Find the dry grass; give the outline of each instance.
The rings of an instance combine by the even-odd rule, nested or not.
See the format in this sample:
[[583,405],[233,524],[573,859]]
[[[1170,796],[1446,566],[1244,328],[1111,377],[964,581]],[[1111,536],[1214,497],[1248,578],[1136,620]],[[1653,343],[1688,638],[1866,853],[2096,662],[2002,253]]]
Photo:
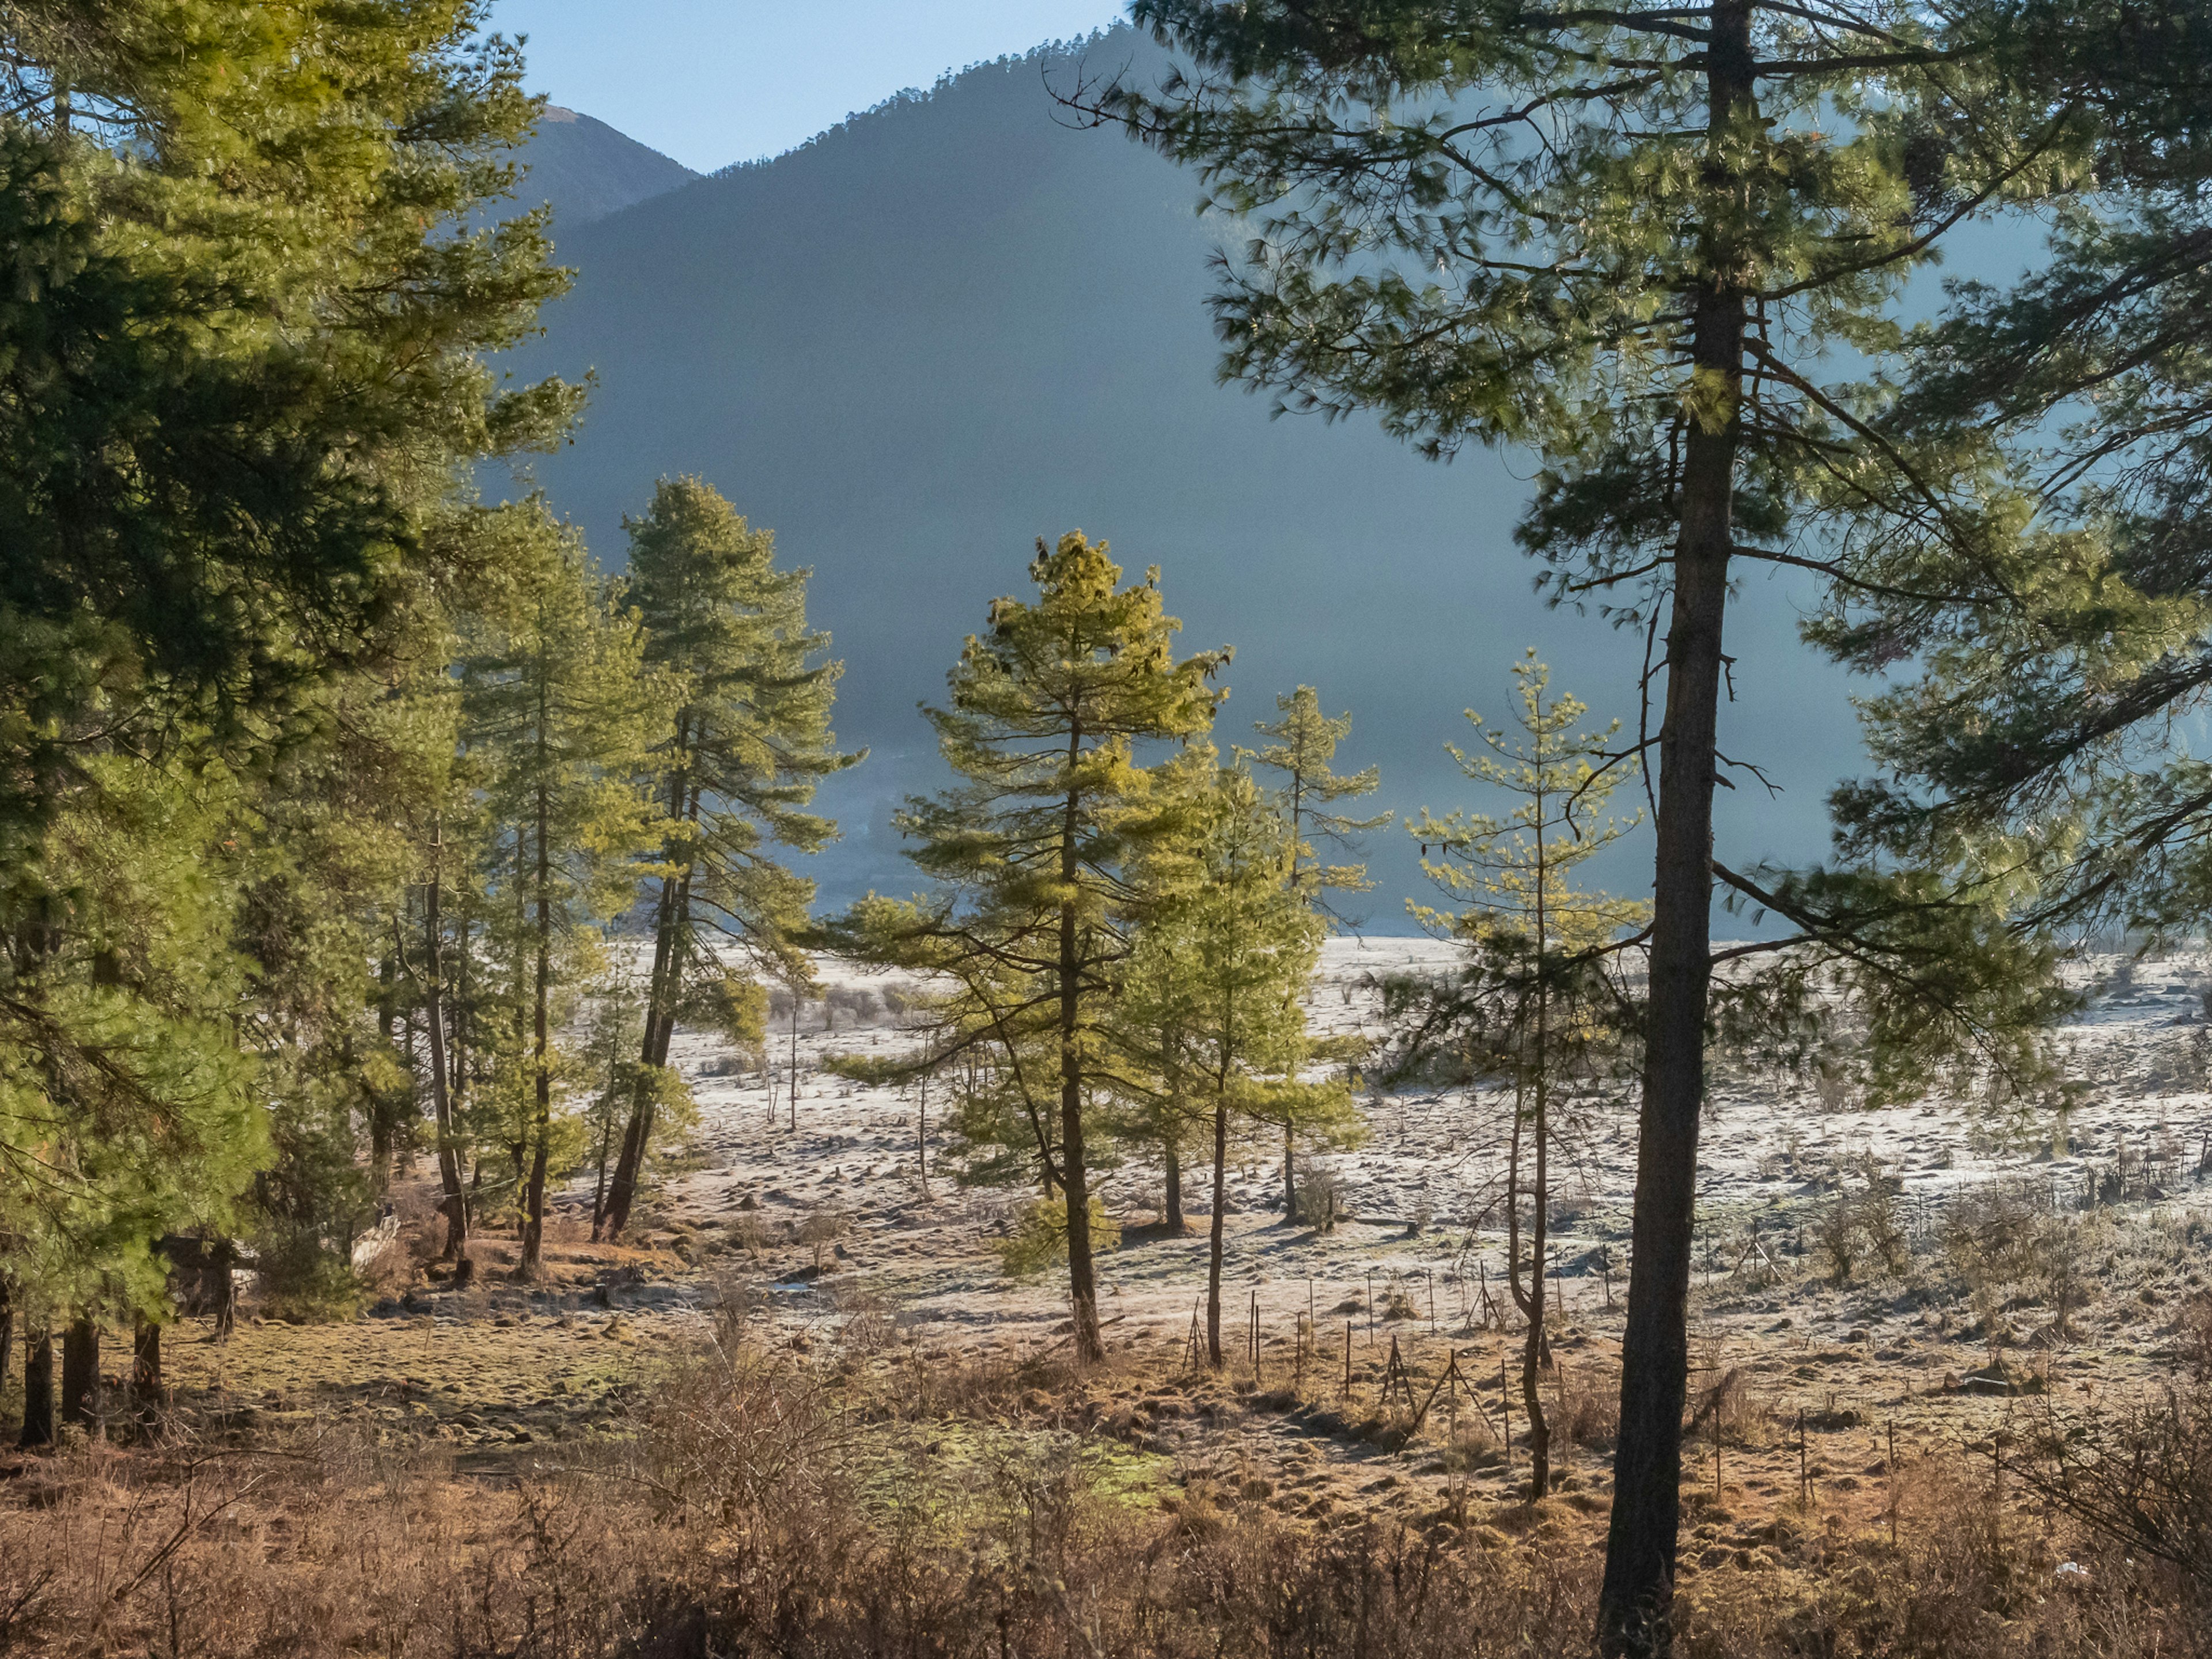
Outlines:
[[[1136,1486],[1096,1390],[1133,1379],[1027,1367],[909,1366],[864,1388],[839,1382],[840,1365],[745,1345],[727,1334],[659,1375],[635,1436],[519,1459],[496,1475],[457,1474],[451,1459],[330,1431],[230,1449],[179,1437],[146,1449],[82,1448],[31,1465],[0,1497],[0,1651],[43,1655],[531,1656],[697,1654],[1225,1656],[1386,1659],[1582,1654],[1591,1623],[1601,1515],[1571,1501],[1352,1512],[1327,1506],[1287,1517],[1268,1479],[1234,1462],[1184,1473],[1175,1486]],[[1969,1461],[1931,1455],[1899,1472],[1899,1544],[1875,1509],[1737,1518],[1701,1497],[1687,1504],[1679,1647],[1686,1659],[1763,1659],[1803,1654],[2185,1659],[2208,1650],[2183,1577],[2165,1569],[2129,1565],[2017,1506],[2019,1497]],[[1560,1376],[1561,1419],[1596,1408],[1612,1380],[1595,1367]],[[1740,1387],[1713,1390],[1723,1414]]]

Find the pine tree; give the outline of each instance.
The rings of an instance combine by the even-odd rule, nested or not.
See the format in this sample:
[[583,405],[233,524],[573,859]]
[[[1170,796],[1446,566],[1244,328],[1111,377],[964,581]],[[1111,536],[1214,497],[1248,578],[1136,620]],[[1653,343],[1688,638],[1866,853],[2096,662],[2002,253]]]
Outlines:
[[[1827,940],[1876,910],[1875,930],[1927,911],[1929,894],[1868,886],[1844,921],[1714,857],[1711,799],[1730,763],[1717,747],[1732,564],[1764,559],[1845,581],[1868,523],[1927,523],[1914,465],[1869,441],[1863,398],[1821,358],[1848,340],[1857,368],[1895,343],[1895,296],[1953,228],[1982,213],[2071,188],[2085,176],[2093,122],[2076,102],[2028,96],[2003,62],[2013,21],[2003,7],[1944,12],[1901,3],[1856,10],[1726,0],[1662,10],[1594,12],[1407,0],[1135,0],[1133,15],[1195,64],[1151,95],[1125,82],[1070,99],[1200,170],[1215,203],[1256,222],[1214,305],[1226,374],[1329,416],[1373,409],[1388,429],[1443,456],[1468,440],[1529,444],[1545,463],[1522,535],[1559,600],[1602,603],[1648,638],[1665,678],[1663,716],[1638,743],[1659,752],[1651,965],[1622,1407],[1599,1640],[1607,1653],[1665,1651],[1680,1518],[1680,1444],[1687,1368],[1686,1313],[1712,969],[1711,913],[1716,880]],[[1911,952],[1892,978],[1928,1010],[1917,1030],[1977,1041],[1985,1026],[1917,981]],[[1833,538],[1797,551],[1792,532],[1818,524]],[[2008,993],[2010,975],[1992,973],[1964,988]],[[1881,947],[1857,938],[1841,949],[1862,961]],[[1949,943],[1990,930],[1970,918]]]
[[[1352,715],[1325,716],[1315,688],[1303,685],[1275,700],[1282,719],[1274,723],[1255,722],[1255,731],[1274,741],[1256,750],[1237,750],[1238,756],[1280,775],[1275,798],[1289,829],[1284,876],[1289,888],[1332,921],[1340,921],[1328,907],[1328,893],[1365,891],[1370,887],[1364,863],[1325,864],[1316,855],[1317,843],[1349,844],[1358,836],[1389,822],[1389,812],[1362,819],[1331,810],[1338,801],[1367,797],[1380,786],[1378,767],[1340,777],[1330,768],[1338,746],[1352,730]],[[1297,1125],[1286,1121],[1283,1126],[1283,1182],[1285,1218],[1294,1224],[1299,1219],[1296,1165]]]
[[1123,1070],[1152,1080],[1148,1094],[1170,1097],[1211,1131],[1212,1212],[1208,1253],[1207,1333],[1210,1363],[1222,1365],[1221,1287],[1225,1245],[1226,1175],[1231,1133],[1249,1127],[1351,1117],[1350,1092],[1342,1082],[1311,1083],[1302,1076],[1314,1055],[1300,1000],[1316,967],[1326,924],[1282,878],[1293,849],[1288,826],[1243,767],[1224,769],[1203,786],[1188,842],[1176,850],[1191,861],[1188,878],[1175,881],[1141,931],[1115,1000]]
[[988,1045],[1000,1079],[1028,1125],[1043,1181],[1060,1195],[1077,1358],[1087,1363],[1103,1357],[1092,1249],[1093,1201],[1088,1128],[1117,966],[1129,955],[1142,892],[1132,864],[1188,828],[1192,807],[1176,759],[1143,765],[1138,744],[1202,736],[1221,697],[1206,684],[1230,658],[1226,648],[1175,660],[1170,646],[1180,624],[1164,612],[1157,569],[1126,588],[1105,548],[1073,532],[1039,552],[1030,570],[1036,598],[994,601],[987,634],[970,636],[949,680],[949,707],[927,707],[944,758],[964,782],[938,797],[913,799],[897,818],[914,862],[939,888],[936,897],[904,904],[871,896],[824,937],[852,955],[944,975],[961,999],[962,1014],[927,1058],[934,1067],[953,1063],[963,1049]]
[[598,592],[578,537],[543,520],[539,558],[519,574],[462,664],[465,710],[471,741],[486,750],[485,788],[493,839],[484,853],[495,874],[488,885],[507,902],[494,905],[511,953],[508,984],[515,1026],[504,1072],[520,1157],[520,1274],[533,1275],[541,1262],[544,1192],[554,1148],[554,1097],[563,1090],[555,1034],[574,991],[599,966],[590,921],[617,915],[635,893],[633,860],[660,828],[636,780],[664,690],[646,671],[638,620]]
[[[1900,537],[1869,548],[1863,586],[1832,595],[1811,632],[1842,660],[1894,681],[1866,705],[1870,752],[1886,775],[1839,792],[1847,855],[1976,870],[2023,893],[2018,926],[2075,931],[2112,926],[2156,934],[2194,930],[2212,910],[2212,769],[2174,741],[2174,726],[2212,679],[2212,558],[2201,506],[2212,483],[2212,375],[2202,344],[2212,301],[2211,159],[2202,114],[2212,95],[2212,27],[2195,8],[2022,6],[2006,51],[2026,77],[2096,113],[2099,189],[2057,220],[2048,258],[2012,286],[1954,283],[1944,313],[1911,336],[1881,430],[1900,449],[1949,442],[1958,462],[1932,477],[1946,514],[1984,526],[2001,558],[1968,558],[1935,537]],[[1896,665],[1910,655],[1923,672],[1898,682]]]
[[[1513,1103],[1504,1196],[1509,1291],[1528,1322],[1522,1370],[1522,1403],[1530,1434],[1531,1497],[1548,1491],[1550,1431],[1539,1387],[1547,1316],[1545,1271],[1552,1193],[1551,1156],[1559,1137],[1553,1099],[1623,1048],[1634,1009],[1619,973],[1620,952],[1643,939],[1649,906],[1576,888],[1573,872],[1635,827],[1605,817],[1609,796],[1634,776],[1634,763],[1610,753],[1620,725],[1599,732],[1580,729],[1587,708],[1570,695],[1546,700],[1549,673],[1532,648],[1516,665],[1515,737],[1468,712],[1488,753],[1449,749],[1467,777],[1519,800],[1505,819],[1459,811],[1440,818],[1425,810],[1407,828],[1422,846],[1423,870],[1460,908],[1449,912],[1409,902],[1409,909],[1429,931],[1464,943],[1470,960],[1442,1000],[1449,1011],[1425,1010],[1432,1043],[1448,1029],[1477,1071],[1503,1072],[1511,1082]],[[1531,1213],[1527,1255],[1521,1250],[1521,1204],[1526,1194]]]
[[20,279],[0,315],[0,514],[10,550],[0,582],[0,1090],[15,1121],[46,1123],[68,1176],[46,1191],[0,1194],[9,1273],[41,1320],[74,1323],[91,1304],[159,1315],[161,1268],[145,1247],[163,1231],[271,1229],[321,1255],[320,1235],[351,1225],[350,1117],[366,1077],[396,1085],[362,1018],[360,973],[395,902],[383,826],[353,810],[389,775],[353,741],[448,581],[476,565],[480,519],[459,483],[473,460],[553,441],[577,407],[568,387],[503,387],[482,357],[520,338],[567,276],[550,267],[542,217],[456,236],[455,224],[512,182],[506,155],[536,113],[510,47],[472,38],[484,9],[474,0],[344,9],[272,8],[235,0],[133,0],[97,9],[31,3],[0,17],[15,96],[0,124],[0,208]]
[[838,753],[829,720],[842,664],[823,659],[830,637],[806,624],[807,569],[778,569],[770,532],[752,528],[712,486],[694,477],[660,480],[646,515],[626,522],[631,543],[626,599],[640,613],[647,663],[672,681],[672,712],[655,738],[647,786],[660,801],[668,830],[659,858],[653,958],[636,1091],[599,1231],[617,1237],[627,1223],[653,1127],[655,1091],[678,1016],[689,1009],[709,1018],[748,1004],[745,975],[766,972],[787,981],[808,976],[794,941],[806,926],[815,884],[779,860],[778,849],[812,854],[836,836],[835,823],[806,810],[820,780],[864,758]]

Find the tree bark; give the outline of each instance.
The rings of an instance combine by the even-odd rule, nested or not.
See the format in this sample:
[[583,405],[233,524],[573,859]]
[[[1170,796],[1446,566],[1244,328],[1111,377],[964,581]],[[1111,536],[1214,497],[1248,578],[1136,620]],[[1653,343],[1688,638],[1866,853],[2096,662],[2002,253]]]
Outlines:
[[55,1440],[53,1357],[50,1328],[41,1325],[26,1329],[24,1371],[25,1397],[19,1445],[26,1449],[50,1447]]
[[420,985],[422,993],[442,1202],[448,1224],[442,1255],[449,1261],[464,1253],[469,1234],[466,1195],[462,1182],[455,1122],[447,1069],[443,986],[441,897],[442,823],[437,828],[431,877],[425,889],[425,975]]
[[1221,1335],[1221,1282],[1224,1261],[1226,1200],[1225,1176],[1228,1110],[1225,1097],[1217,1094],[1213,1121],[1213,1147],[1207,1296],[1207,1334],[1209,1363],[1217,1370],[1224,1364]]
[[1295,1139],[1293,1127],[1286,1121],[1284,1129],[1283,1172],[1285,1223],[1295,1226],[1300,1219],[1295,1176]]
[[95,1318],[81,1315],[67,1328],[63,1340],[61,1417],[64,1423],[77,1425],[90,1432],[96,1429],[100,1417],[100,1327]]
[[1171,1131],[1163,1138],[1164,1169],[1164,1224],[1170,1232],[1180,1235],[1187,1231],[1182,1188],[1182,1174],[1179,1145],[1176,1133]]
[[[1704,1041],[1711,970],[1711,831],[1717,712],[1723,678],[1723,647],[1747,302],[1742,292],[1711,286],[1692,295],[1692,363],[1722,391],[1719,423],[1691,422],[1686,436],[1667,656],[1668,684],[1662,736],[1648,1019],[1613,1497],[1597,1632],[1601,1653],[1645,1659],[1672,1650],[1671,1609],[1679,1536],[1681,1419],[1686,1389],[1686,1302],[1691,1265],[1698,1132],[1704,1098]],[[1710,117],[1717,140],[1751,110],[1753,82],[1748,0],[1723,0],[1714,8],[1708,63]],[[1716,247],[1704,268],[1727,272],[1738,264]]]
[[[392,1149],[402,1109],[398,1091],[380,1091],[369,1101],[371,1188],[373,1195],[380,1199],[388,1192],[392,1176]],[[387,1048],[392,1047],[398,1018],[396,964],[388,954],[380,963],[378,1006],[380,1034]]]
[[[664,876],[655,915],[655,945],[641,1049],[641,1066],[615,1174],[606,1198],[604,1224],[595,1217],[594,1238],[617,1239],[628,1224],[653,1127],[655,1075],[665,1066],[675,1024],[675,1007],[680,997],[683,967],[680,934],[690,911],[691,867],[688,860],[680,872]],[[696,825],[700,808],[697,789],[692,785],[688,760],[678,763],[670,781],[670,818],[687,818]],[[678,717],[675,744],[679,757],[687,755],[692,730],[689,717]]]
[[[1058,960],[1062,1125],[1061,1172],[1065,1196],[1074,1348],[1078,1363],[1091,1364],[1103,1358],[1088,1206],[1090,1199],[1085,1165],[1082,1056],[1079,1046],[1083,963],[1080,955],[1077,908],[1072,900],[1060,904]],[[1079,875],[1078,838],[1079,798],[1072,792],[1066,799],[1060,860],[1060,878],[1067,890],[1074,890]],[[1080,727],[1072,732],[1068,764],[1072,773],[1080,753]]]
[[[537,795],[535,878],[536,888],[536,925],[532,1036],[535,1077],[534,1148],[526,1193],[526,1219],[518,1273],[524,1278],[536,1275],[542,1261],[544,1193],[548,1171],[551,1094],[549,1012],[551,932],[549,786],[541,765]],[[545,717],[544,682],[541,677],[541,732]]]

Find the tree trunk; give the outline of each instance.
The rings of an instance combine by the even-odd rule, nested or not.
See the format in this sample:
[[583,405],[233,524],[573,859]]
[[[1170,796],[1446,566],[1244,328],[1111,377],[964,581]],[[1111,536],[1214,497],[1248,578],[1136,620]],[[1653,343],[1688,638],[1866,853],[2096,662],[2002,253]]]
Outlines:
[[1182,1173],[1177,1135],[1171,1129],[1163,1139],[1164,1170],[1164,1224],[1170,1232],[1180,1236],[1188,1230],[1183,1205]]
[[[534,1148],[526,1193],[526,1218],[518,1274],[526,1278],[536,1276],[542,1261],[544,1193],[548,1170],[551,1096],[549,1012],[551,933],[549,787],[541,766],[537,800],[535,879],[536,883],[536,942],[532,1032],[535,1078]],[[541,723],[544,719],[541,689]]]
[[1225,1097],[1217,1095],[1213,1121],[1213,1148],[1207,1297],[1207,1333],[1209,1363],[1218,1370],[1224,1364],[1221,1336],[1221,1282],[1224,1252],[1226,1148],[1228,1115]]
[[597,1160],[597,1174],[592,1215],[592,1237],[594,1241],[599,1239],[607,1206],[608,1184],[608,1167],[612,1139],[612,1108],[610,1101],[608,1115],[603,1125],[602,1136]]
[[1296,1183],[1294,1133],[1292,1127],[1286,1121],[1284,1129],[1283,1185],[1285,1223],[1295,1226],[1300,1219]]
[[[381,1199],[388,1192],[392,1176],[392,1148],[401,1110],[398,1091],[379,1091],[369,1101],[370,1182],[373,1196]],[[398,1021],[397,965],[387,954],[380,963],[378,1007],[380,1033],[388,1049],[393,1045],[394,1030]]]
[[80,1315],[67,1328],[63,1340],[61,1418],[64,1423],[78,1425],[89,1433],[96,1429],[100,1417],[100,1327],[95,1318]]
[[[1605,1656],[1663,1656],[1672,1649],[1671,1607],[1679,1534],[1681,1420],[1686,1388],[1686,1304],[1691,1264],[1698,1133],[1704,1096],[1704,1039],[1711,969],[1711,827],[1716,748],[1747,301],[1740,291],[1706,289],[1693,294],[1692,363],[1720,383],[1723,424],[1713,430],[1692,422],[1686,438],[1667,658],[1668,680],[1661,754],[1648,1019],[1613,1497],[1599,1617],[1599,1644]],[[1751,110],[1752,67],[1747,0],[1722,0],[1714,9],[1707,79],[1715,139]],[[1706,269],[1733,269],[1720,248]]]
[[12,1354],[15,1315],[9,1286],[4,1278],[0,1278],[0,1394],[4,1394],[6,1379]]
[[[654,963],[649,981],[641,1053],[641,1066],[612,1183],[607,1194],[603,1231],[605,1239],[617,1239],[628,1224],[653,1127],[655,1075],[665,1066],[675,1023],[674,1010],[680,997],[682,975],[681,932],[689,914],[691,875],[688,861],[680,872],[663,877],[655,916]],[[686,760],[676,767],[670,781],[671,819],[686,817],[696,825],[700,810],[699,792],[692,785]],[[678,716],[675,750],[684,757],[692,729],[688,717]],[[594,1240],[603,1236],[600,1222],[595,1218]]]
[[[441,866],[434,863],[426,890],[424,1009],[442,1202],[448,1224],[442,1257],[453,1261],[465,1252],[468,1234],[467,1197],[462,1182],[454,1115],[447,1076],[442,972]],[[440,823],[433,856],[442,863],[442,826]]]
[[664,877],[656,908],[654,961],[650,978],[641,1049],[641,1069],[613,1178],[607,1191],[603,1224],[595,1223],[593,1238],[617,1239],[628,1222],[650,1133],[652,1095],[649,1074],[643,1068],[653,1065],[654,1036],[674,946],[672,920],[677,883],[673,875]]
[[25,1394],[20,1444],[24,1449],[51,1447],[55,1438],[53,1357],[50,1328],[41,1325],[27,1329],[25,1339],[24,1382]]
[[[1097,1310],[1084,1141],[1082,1058],[1079,1044],[1082,985],[1077,910],[1073,902],[1060,906],[1058,969],[1062,1126],[1061,1175],[1065,1190],[1072,1312],[1077,1362],[1092,1364],[1103,1358],[1103,1345]],[[1060,861],[1060,878],[1066,888],[1073,890],[1079,878],[1078,797],[1072,793],[1066,799]],[[1069,765],[1073,769],[1080,752],[1079,728],[1071,738]]]
[[1522,1376],[1524,1410],[1529,1427],[1531,1500],[1544,1498],[1549,1488],[1551,1435],[1540,1391],[1540,1370],[1546,1355],[1547,1281],[1545,1272],[1548,1224],[1547,1114],[1543,1078],[1540,1073],[1537,1086],[1537,1105],[1534,1125],[1535,1169],[1527,1307],[1528,1322],[1522,1356]]

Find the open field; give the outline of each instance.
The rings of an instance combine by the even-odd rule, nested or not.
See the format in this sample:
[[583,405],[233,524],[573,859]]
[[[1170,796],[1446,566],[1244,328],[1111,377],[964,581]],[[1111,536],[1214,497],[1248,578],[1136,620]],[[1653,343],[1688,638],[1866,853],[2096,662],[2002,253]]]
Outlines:
[[[49,1547],[68,1537],[126,1578],[173,1534],[205,1550],[306,1562],[301,1510],[337,1498],[471,1537],[468,1558],[522,1528],[541,1485],[623,1535],[697,1511],[702,1421],[750,1441],[762,1431],[699,1401],[702,1364],[763,1378],[758,1400],[804,1397],[814,1437],[793,1465],[827,1470],[878,1528],[957,1492],[981,1516],[1047,1464],[1118,1527],[1184,1526],[1194,1512],[1320,1549],[1349,1528],[1385,1528],[1428,1550],[1506,1558],[1585,1580],[1605,1521],[1632,1144],[1626,1119],[1599,1117],[1564,1192],[1554,1269],[1562,1302],[1545,1382],[1560,1490],[1539,1506],[1520,1500],[1519,1319],[1503,1316],[1501,1225],[1482,1111],[1457,1090],[1370,1095],[1369,1143],[1334,1158],[1352,1218],[1328,1232],[1284,1225],[1265,1149],[1232,1171],[1224,1302],[1230,1366],[1218,1374],[1189,1362],[1205,1270],[1204,1196],[1194,1180],[1188,1237],[1158,1225],[1158,1171],[1126,1162],[1107,1188],[1127,1236],[1101,1263],[1109,1362],[1085,1376],[1068,1370],[1059,1281],[1007,1279],[991,1247],[1012,1210],[1007,1194],[961,1188],[940,1133],[918,1142],[917,1100],[829,1076],[826,1054],[904,1040],[886,1013],[863,1019],[849,994],[836,1030],[802,1023],[794,1127],[787,1032],[775,1037],[774,1088],[697,1036],[677,1044],[703,1107],[695,1154],[640,1212],[622,1247],[587,1242],[588,1185],[567,1190],[541,1283],[508,1283],[511,1241],[480,1237],[477,1284],[455,1291],[438,1278],[421,1173],[400,1191],[401,1237],[368,1271],[380,1291],[362,1318],[319,1326],[245,1317],[228,1342],[187,1320],[166,1345],[178,1405],[167,1447],[86,1448],[6,1466],[0,1604],[27,1596],[7,1632],[36,1650],[68,1651],[71,1579]],[[2104,992],[2070,1036],[2087,1091],[2055,1148],[2052,1123],[2008,1126],[1955,1103],[1861,1110],[1755,1079],[1723,1079],[1709,1129],[1692,1340],[1698,1414],[1686,1462],[1685,1584],[1693,1607],[1818,1599],[1898,1530],[1928,1545],[1970,1510],[2046,1594],[2061,1562],[2089,1547],[1990,1457],[2033,1413],[2091,1411],[2170,1375],[2197,1334],[2212,1209],[2201,1150],[2212,1120],[2202,1067],[2204,963],[2141,963]],[[1441,949],[1416,941],[1336,942],[1313,996],[1318,1025],[1373,1030],[1381,975],[1441,964]],[[1977,1273],[1963,1220],[2061,1223],[2067,1259]],[[1898,1251],[1836,1273],[1835,1217],[1881,1192]],[[89,1650],[163,1651],[145,1581]],[[246,1467],[282,1455],[204,1539],[179,1492],[234,1492]],[[798,1236],[821,1215],[839,1218],[818,1244]],[[881,984],[830,969],[832,985]]]

